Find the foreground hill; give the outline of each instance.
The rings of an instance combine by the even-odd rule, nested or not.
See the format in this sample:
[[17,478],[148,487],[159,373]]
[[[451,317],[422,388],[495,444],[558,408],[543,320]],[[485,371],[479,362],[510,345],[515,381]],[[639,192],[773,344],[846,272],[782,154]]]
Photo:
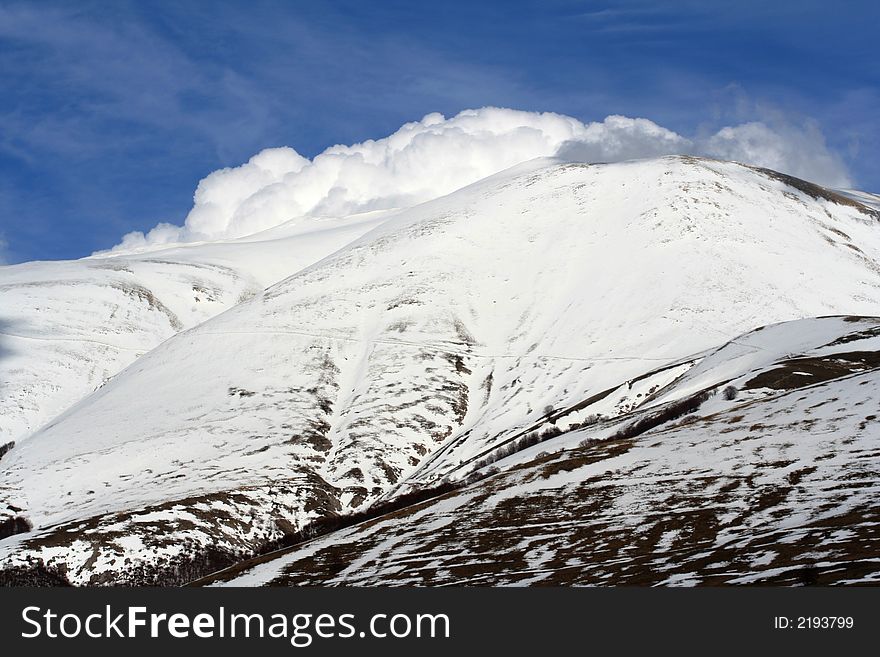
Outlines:
[[[788,323],[768,329],[771,340],[759,333],[748,335],[714,353],[663,394],[673,397],[699,380],[713,384],[686,398],[692,404],[656,403],[605,425],[573,431],[498,461],[476,483],[217,574],[204,583],[238,585],[555,585],[842,584],[880,582],[880,508],[876,505],[880,490],[880,318],[831,318]],[[754,349],[796,343],[844,327],[850,330],[821,346],[777,359]]]
[[[572,514],[607,506],[608,530],[623,540],[633,510],[666,502],[645,488],[625,488],[646,458],[685,483],[696,473],[691,445],[708,438],[681,430],[667,443],[644,442],[665,417],[700,408],[722,383],[782,359],[875,329],[833,318],[741,341],[735,337],[770,323],[835,314],[880,315],[880,213],[850,198],[771,171],[685,156],[605,165],[533,161],[446,196],[385,218],[371,231],[219,315],[167,340],[7,453],[1,463],[0,490],[7,501],[0,557],[8,581],[62,581],[74,583],[181,583],[301,536],[311,522],[359,511],[483,471],[507,451],[561,431],[566,453],[524,462],[477,485],[473,495],[503,495],[565,514],[553,468],[575,486],[587,486],[599,473],[573,465],[613,456],[620,487],[610,490],[618,507],[590,492]],[[737,446],[726,456],[703,444],[708,477],[718,479],[754,458]],[[453,514],[492,527],[495,504],[476,503]],[[876,429],[868,420],[862,432],[865,468],[876,467]],[[808,406],[781,395],[792,424],[806,419]],[[775,415],[769,399],[742,395],[759,414]],[[815,476],[829,480],[850,475],[826,465]],[[750,534],[748,496],[736,527]],[[431,532],[431,521],[390,532]],[[819,511],[822,495],[805,498],[810,512]],[[618,425],[646,413],[634,431]],[[375,581],[395,579],[377,566]],[[609,439],[598,446],[578,447],[586,440]],[[853,370],[873,368],[872,356]],[[551,559],[554,572],[568,562]]]

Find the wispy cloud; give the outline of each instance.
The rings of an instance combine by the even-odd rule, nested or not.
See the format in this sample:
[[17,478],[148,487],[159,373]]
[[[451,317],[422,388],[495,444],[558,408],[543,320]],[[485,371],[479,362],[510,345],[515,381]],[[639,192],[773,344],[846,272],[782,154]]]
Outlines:
[[[192,138],[204,137],[221,149],[229,140],[238,141],[248,138],[244,125],[264,129],[268,113],[260,88],[254,84],[242,92],[248,83],[231,72],[208,62],[196,62],[178,46],[136,22],[105,20],[71,6],[65,7],[45,7],[33,5],[0,6],[0,37],[7,45],[3,74],[7,90],[14,92],[17,103],[3,102],[4,133],[16,136],[6,140],[8,152],[52,152],[82,158],[105,148],[107,130],[112,133],[118,149],[144,139],[143,132],[130,130],[132,124],[157,132],[185,132]],[[213,120],[202,120],[205,113],[187,106],[187,99],[208,98]]]

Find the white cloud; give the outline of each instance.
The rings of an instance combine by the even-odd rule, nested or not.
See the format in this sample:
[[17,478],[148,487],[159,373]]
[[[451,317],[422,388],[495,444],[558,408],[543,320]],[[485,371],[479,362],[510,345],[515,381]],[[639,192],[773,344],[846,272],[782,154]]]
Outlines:
[[587,162],[610,162],[687,152],[693,150],[690,141],[674,132],[662,127],[647,119],[634,119],[622,116],[613,115],[608,117],[601,123],[591,123],[584,126],[584,130],[573,139],[562,144],[557,153],[560,157]]
[[832,187],[849,187],[852,182],[842,161],[838,156],[827,149],[823,136],[816,126],[809,123],[802,127],[776,123],[771,126],[761,122],[751,122],[723,128],[700,144],[699,150],[714,157],[758,165],[787,173]]
[[161,223],[148,233],[129,233],[114,251],[180,242],[241,237],[270,228],[293,218],[312,215],[341,216],[363,211],[405,206],[435,198],[521,162],[546,155],[591,162],[607,162],[677,153],[693,153],[761,165],[832,186],[849,186],[850,180],[843,162],[827,148],[820,132],[811,124],[800,127],[778,122],[771,125],[755,122],[726,127],[707,137],[691,140],[646,119],[610,116],[601,122],[585,123],[564,115],[489,107],[466,111],[448,119],[436,113],[404,126],[388,137],[349,146],[335,145],[309,161],[288,147],[264,150],[239,167],[222,169],[207,176],[198,184],[193,205],[182,227]]

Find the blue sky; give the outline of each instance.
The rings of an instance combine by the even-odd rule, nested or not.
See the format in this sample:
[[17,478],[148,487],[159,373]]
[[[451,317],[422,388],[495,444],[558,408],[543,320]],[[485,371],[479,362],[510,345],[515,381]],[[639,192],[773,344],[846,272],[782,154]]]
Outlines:
[[862,189],[880,190],[880,58],[876,53],[878,3],[860,2],[580,2],[572,0],[419,3],[390,1],[286,2],[0,2],[0,257],[8,262],[79,257],[113,245],[130,230],[147,230],[160,221],[182,224],[199,179],[217,168],[239,164],[264,147],[290,145],[309,158],[331,145],[385,136],[404,123],[435,111],[449,116],[463,109],[491,105],[565,113],[586,121],[616,113],[647,118],[685,135],[699,135],[732,123],[778,117],[795,123],[814,122]]

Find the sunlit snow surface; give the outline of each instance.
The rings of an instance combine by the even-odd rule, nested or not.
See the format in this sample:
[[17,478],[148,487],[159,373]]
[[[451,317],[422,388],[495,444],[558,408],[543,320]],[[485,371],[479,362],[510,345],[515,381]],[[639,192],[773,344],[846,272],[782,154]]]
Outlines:
[[[870,533],[877,466],[876,389],[877,320],[830,318],[756,328],[802,318],[880,315],[878,212],[834,193],[741,165],[677,157],[604,165],[533,161],[421,206],[249,239],[57,264],[38,263],[0,270],[3,332],[26,337],[3,339],[0,363],[14,365],[0,392],[3,431],[18,443],[0,462],[1,514],[27,517],[34,530],[2,540],[0,555],[7,570],[43,565],[73,583],[179,582],[255,552],[314,518],[363,508],[372,501],[465,475],[518,434],[597,421],[494,463],[503,472],[387,523],[332,534],[277,563],[247,573],[243,581],[411,583],[647,582],[676,584],[792,577],[801,560],[859,562],[854,579],[872,578]],[[675,429],[667,423],[621,438],[635,421],[703,392],[697,419]],[[796,543],[788,529],[850,547]],[[61,278],[74,282],[60,290],[30,283]],[[735,400],[723,399],[726,384],[741,390]],[[213,301],[196,300],[197,287],[212,291]],[[781,385],[773,372],[791,362]],[[423,546],[424,561],[406,561]]]

